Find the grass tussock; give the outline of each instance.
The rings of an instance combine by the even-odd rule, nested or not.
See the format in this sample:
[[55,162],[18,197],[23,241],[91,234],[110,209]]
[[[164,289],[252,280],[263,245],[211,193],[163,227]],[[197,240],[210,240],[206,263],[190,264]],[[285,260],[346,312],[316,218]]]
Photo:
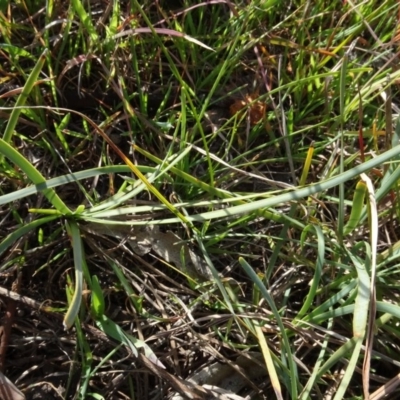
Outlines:
[[399,259],[399,88],[400,72],[398,67],[399,7],[395,0],[286,2],[270,1],[174,1],[44,2],[34,1],[0,2],[0,289],[2,320],[0,331],[0,394],[7,399],[319,399],[365,399],[398,398],[400,354]]

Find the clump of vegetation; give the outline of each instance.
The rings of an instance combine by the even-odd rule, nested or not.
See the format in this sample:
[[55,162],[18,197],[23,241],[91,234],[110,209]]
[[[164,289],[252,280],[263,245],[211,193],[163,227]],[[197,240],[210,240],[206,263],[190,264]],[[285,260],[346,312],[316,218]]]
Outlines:
[[399,140],[398,3],[393,0],[354,2],[215,1],[211,2],[179,1],[42,2],[33,1],[0,2],[0,188],[1,222],[0,231],[2,322],[0,329],[0,393],[10,399],[184,399],[371,399],[398,398],[399,335],[399,220],[398,181],[400,177]]

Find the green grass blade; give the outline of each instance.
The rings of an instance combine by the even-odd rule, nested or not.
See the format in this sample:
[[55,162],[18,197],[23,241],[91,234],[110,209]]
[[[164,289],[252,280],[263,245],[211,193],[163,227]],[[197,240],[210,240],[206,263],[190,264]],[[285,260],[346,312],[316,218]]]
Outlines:
[[143,308],[143,304],[140,296],[137,295],[128,279],[125,276],[121,267],[115,263],[115,261],[107,255],[105,255],[106,259],[108,263],[112,268],[115,274],[132,304],[135,309],[141,316],[145,317],[149,316]]
[[353,377],[355,369],[356,369],[362,345],[362,339],[358,338],[355,343],[354,347],[352,350],[351,357],[347,366],[346,371],[344,375],[337,391],[335,395],[334,400],[342,400],[345,398],[345,394],[350,382]]
[[105,310],[105,302],[102,290],[97,276],[92,276],[91,283],[91,312],[94,317],[95,318],[99,318],[104,314]]
[[346,297],[349,293],[355,289],[357,284],[356,280],[353,279],[345,285],[340,291],[336,293],[319,306],[315,308],[312,312],[303,317],[303,321],[310,321],[318,318],[319,315],[323,313],[327,310],[331,308],[340,301]]
[[8,144],[10,142],[17,124],[19,116],[26,101],[36,82],[45,62],[48,51],[49,50],[45,49],[39,58],[36,64],[32,70],[27,80],[21,93],[18,98],[9,118],[3,137],[4,142]]
[[[235,217],[239,215],[256,211],[265,208],[267,208],[295,201],[332,188],[338,186],[341,182],[345,182],[358,176],[362,173],[378,166],[396,156],[400,149],[400,144],[394,148],[387,151],[380,155],[338,175],[321,182],[302,188],[296,189],[268,198],[226,208],[223,210],[212,211],[185,216],[185,220],[191,222],[197,221],[202,222],[212,219],[231,217]],[[162,220],[154,220],[153,223],[167,224],[183,222],[181,218],[166,218]],[[110,221],[110,223],[118,224],[121,221]],[[138,225],[148,222],[140,222],[134,223]],[[96,220],[87,218],[96,222]]]
[[293,357],[289,340],[284,326],[281,318],[274,302],[267,289],[254,270],[243,258],[239,258],[239,262],[242,267],[245,271],[251,280],[257,287],[263,297],[267,302],[275,318],[280,330],[280,334],[282,335],[283,345],[282,351],[286,352],[286,358],[288,363],[290,378],[290,391],[292,400],[298,399],[297,380],[297,368]]
[[77,224],[73,220],[66,223],[67,231],[71,241],[73,252],[74,258],[75,280],[75,287],[71,303],[67,312],[64,318],[64,328],[67,329],[71,328],[79,312],[80,307],[82,299],[83,283],[83,264],[84,252],[80,235],[80,231]]
[[93,361],[93,354],[91,350],[90,345],[84,333],[82,327],[81,322],[78,317],[75,320],[75,325],[77,341],[77,346],[79,350],[79,355],[81,362],[82,373],[85,378],[83,380],[79,391],[81,398],[86,398],[87,392],[89,385],[89,381],[93,373],[92,369]]
[[370,178],[366,174],[362,174],[360,177],[366,181],[368,191],[369,207],[370,244],[371,252],[367,253],[370,258],[371,274],[369,295],[370,299],[369,316],[367,333],[366,338],[366,348],[363,366],[363,389],[365,398],[369,398],[370,366],[371,368],[371,356],[373,347],[376,313],[376,290],[377,260],[378,235],[379,225],[379,220],[373,184]]
[[81,21],[85,31],[90,35],[91,41],[92,46],[99,43],[99,38],[95,28],[93,24],[91,16],[87,13],[83,6],[83,2],[80,0],[71,0],[71,5]]
[[142,348],[146,357],[155,364],[163,368],[165,368],[148,345],[143,341],[138,339],[127,333],[117,324],[104,315],[103,314],[102,318],[97,319],[96,323],[101,330],[109,336],[128,347],[137,358],[138,354],[138,349]]
[[[384,153],[377,157],[355,167],[337,176],[316,184],[303,188],[297,189],[266,199],[255,201],[247,204],[230,207],[222,210],[207,212],[185,217],[190,221],[205,221],[211,219],[236,216],[240,214],[252,212],[262,208],[266,208],[275,206],[300,199],[323,191],[335,187],[341,182],[351,179],[361,174],[362,172],[367,171],[391,159],[400,149],[400,145]],[[166,224],[182,222],[180,218],[168,218],[161,221],[154,221],[154,222]]]
[[[344,171],[344,133],[345,111],[345,103],[344,105],[346,82],[347,67],[348,61],[348,54],[346,53],[343,58],[342,62],[342,66],[340,74],[340,85],[339,83],[340,91],[339,97],[340,105],[340,163],[339,167],[341,175]],[[338,215],[338,219],[337,226],[339,242],[342,242],[343,237],[344,215],[345,206],[344,202],[345,190],[344,186],[344,182],[340,182],[338,186],[339,186],[339,194]]]
[[332,354],[329,358],[322,366],[319,370],[317,376],[317,380],[321,378],[327,371],[337,363],[341,361],[341,359],[345,358],[354,351],[355,348],[357,344],[357,340],[356,338],[352,338],[349,340]]
[[103,314],[100,318],[96,319],[96,323],[99,328],[105,333],[112,338],[125,345],[130,349],[136,358],[138,354],[137,346],[131,341],[127,337],[125,333],[122,328]]
[[[4,140],[0,138],[0,154],[5,156],[20,168],[35,185],[42,185],[46,186],[46,180],[38,170],[24,157]],[[53,189],[47,187],[41,190],[42,192],[48,200],[60,214],[65,215],[70,215],[73,213],[58,196]]]
[[[118,193],[113,196],[100,204],[88,210],[87,214],[95,215],[105,209],[114,208],[123,203],[138,195],[142,190],[146,188],[145,183],[140,180],[136,180],[134,187],[129,190],[124,191],[127,193]],[[174,168],[174,165],[187,156],[191,148],[187,148],[182,150],[179,154],[175,154],[172,160],[165,161],[161,163],[158,167],[153,170],[154,171],[151,175],[147,177],[149,184],[153,184],[157,180],[164,179],[168,179],[167,173],[170,169]],[[142,172],[142,167],[137,166],[138,171]],[[162,205],[167,208],[168,206],[164,204]]]
[[381,301],[377,301],[377,311],[384,313],[387,313],[395,317],[395,318],[400,319],[400,308],[398,305],[386,302]]
[[[318,372],[324,359],[326,353],[329,348],[329,336],[327,335],[324,340],[319,353],[318,358],[315,364],[311,375],[309,379],[300,396],[299,400],[307,400],[310,398],[310,394],[312,390],[317,379]],[[328,329],[332,329],[333,321],[329,321]]]
[[303,317],[309,310],[316,295],[317,290],[319,286],[320,282],[321,275],[325,260],[325,239],[322,231],[319,226],[308,226],[308,229],[312,229],[316,231],[317,237],[318,249],[317,258],[315,266],[315,272],[313,277],[311,286],[303,305],[296,318],[299,319]]
[[20,227],[14,230],[3,239],[0,244],[0,256],[14,243],[20,238],[24,235],[34,230],[43,225],[55,220],[60,217],[56,215],[54,216],[49,216],[37,219],[33,221],[23,225]]
[[[370,259],[367,261],[359,260],[351,251],[347,250],[347,254],[352,261],[356,269],[358,278],[358,286],[357,295],[354,306],[353,329],[353,334],[355,338],[364,339],[367,324],[370,299],[370,278],[365,266],[370,263]],[[367,250],[366,248],[367,257],[370,257],[370,247],[366,244]]]
[[[33,186],[29,186],[22,189],[16,190],[7,194],[0,196],[0,205],[6,204],[40,192],[46,189],[54,188],[69,183],[73,183],[77,181],[97,177],[102,175],[124,173],[130,173],[130,168],[125,165],[113,165],[111,166],[107,166],[95,168],[64,175],[54,178],[48,180],[43,183],[37,184]],[[144,173],[152,173],[156,170],[151,167],[143,166],[137,166]]]
[[356,186],[352,204],[351,211],[349,219],[347,223],[344,227],[343,236],[346,236],[352,232],[358,225],[361,219],[364,204],[365,196],[367,191],[367,187],[364,181],[359,181]]

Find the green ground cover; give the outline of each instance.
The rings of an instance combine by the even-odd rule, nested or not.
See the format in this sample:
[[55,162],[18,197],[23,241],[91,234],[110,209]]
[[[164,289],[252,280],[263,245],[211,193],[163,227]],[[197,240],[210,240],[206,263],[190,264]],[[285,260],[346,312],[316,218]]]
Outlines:
[[335,399],[398,399],[400,355],[400,262],[398,182],[400,177],[399,4],[395,0],[339,1],[190,1],[26,1],[0,2],[0,287],[2,322],[0,329],[0,395],[8,399]]

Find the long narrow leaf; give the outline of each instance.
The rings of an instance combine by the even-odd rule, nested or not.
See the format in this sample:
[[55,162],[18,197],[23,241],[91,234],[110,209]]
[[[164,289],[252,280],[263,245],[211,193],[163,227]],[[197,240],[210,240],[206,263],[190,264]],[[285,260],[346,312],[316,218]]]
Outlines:
[[[369,306],[370,298],[370,278],[366,269],[366,262],[363,262],[363,260],[359,260],[352,252],[346,249],[349,257],[352,261],[356,269],[358,278],[358,285],[357,296],[354,305],[353,332],[354,337],[363,339],[365,334],[367,323]],[[370,249],[367,248],[367,253],[370,253]]]
[[362,213],[365,196],[367,189],[367,187],[364,181],[359,181],[356,186],[350,216],[348,221],[344,228],[343,236],[350,234],[358,225],[360,221]]
[[75,221],[70,221],[66,223],[67,230],[70,237],[71,242],[73,250],[74,257],[75,279],[75,287],[72,300],[68,310],[64,318],[64,325],[65,329],[69,329],[74,323],[75,319],[78,314],[80,307],[82,298],[83,282],[83,270],[82,261],[84,256],[81,238],[80,235],[80,231]]
[[[329,348],[329,339],[330,339],[329,335],[326,335],[322,344],[321,349],[318,355],[318,358],[315,364],[311,375],[309,379],[300,396],[299,400],[306,400],[310,398],[310,394],[317,378],[318,372],[323,361],[328,348]],[[333,321],[329,321],[328,329],[332,329]]]
[[321,378],[329,369],[337,363],[343,358],[344,358],[353,352],[357,342],[357,339],[353,337],[353,338],[349,340],[333,353],[329,358],[323,365],[319,370],[317,375],[317,379]]
[[[260,200],[245,204],[233,206],[222,210],[212,211],[193,215],[185,216],[185,220],[191,222],[199,221],[202,222],[212,219],[237,216],[241,214],[252,212],[263,208],[267,208],[294,201],[319,193],[332,188],[338,186],[340,182],[344,182],[350,180],[371,169],[379,166],[397,156],[400,151],[400,144],[394,148],[387,151],[378,156],[347,171],[317,184],[310,185],[306,187],[292,190],[269,198]],[[167,218],[160,221],[153,221],[164,224],[177,223],[183,221],[179,218]],[[111,223],[118,223],[118,221],[114,221]]]
[[316,294],[319,284],[323,266],[324,264],[325,242],[324,236],[320,227],[318,226],[312,226],[317,235],[318,250],[314,276],[313,277],[311,286],[309,292],[303,305],[296,318],[302,318],[308,311],[312,304],[312,302]]
[[239,258],[239,262],[251,280],[258,288],[261,294],[267,302],[273,314],[280,329],[283,341],[283,349],[286,353],[289,369],[290,378],[291,396],[292,399],[298,399],[297,382],[297,370],[291,350],[290,341],[289,343],[288,337],[281,318],[274,302],[267,289],[254,270],[243,258]]
[[41,185],[41,190],[48,200],[60,214],[65,215],[70,215],[73,213],[71,211],[59,197],[53,189],[47,187],[45,178],[42,175],[30,162],[4,140],[0,138],[0,154],[4,155],[20,168],[35,185]]
[[[80,180],[87,179],[106,174],[129,173],[130,171],[129,167],[125,165],[108,166],[95,168],[64,175],[54,178],[48,180],[43,183],[23,188],[4,195],[0,196],[0,205],[6,204],[13,201],[22,199],[23,198],[38,193],[43,190],[53,188],[64,185],[68,183],[73,183]],[[144,173],[149,173],[154,172],[155,168],[144,166],[137,166]]]
[[81,22],[87,33],[89,33],[92,43],[92,45],[98,43],[98,35],[92,21],[92,18],[90,14],[88,14],[83,6],[83,2],[79,0],[71,0],[71,4],[76,12],[81,21]]
[[374,328],[376,313],[376,288],[375,284],[377,271],[376,263],[377,264],[378,229],[378,217],[377,206],[375,198],[374,188],[371,179],[364,174],[361,175],[362,179],[364,179],[367,185],[369,198],[370,231],[371,231],[370,237],[371,245],[370,243],[371,251],[371,261],[370,296],[369,317],[366,344],[366,349],[363,366],[363,383],[364,397],[369,398],[369,385],[370,371],[371,355],[373,346]]
[[283,400],[282,392],[281,387],[279,380],[273,361],[270,350],[261,327],[258,321],[254,321],[254,325],[256,333],[264,358],[269,375],[273,389],[278,400]]
[[[343,58],[342,63],[342,67],[340,73],[340,86],[339,84],[340,91],[339,95],[340,101],[340,164],[339,166],[341,175],[344,171],[344,133],[345,111],[345,106],[344,102],[345,96],[345,89],[347,69],[349,54],[350,53],[346,52]],[[338,235],[340,242],[342,241],[344,232],[343,233],[344,221],[344,183],[343,181],[339,183],[339,193],[338,216],[338,222],[337,227],[338,231]]]
[[101,318],[97,319],[96,323],[101,330],[109,336],[128,347],[137,358],[138,354],[138,349],[141,348],[143,349],[146,357],[155,364],[162,368],[166,368],[165,367],[146,343],[125,332],[120,326],[108,318],[104,314]]
[[18,121],[19,116],[22,111],[22,106],[24,106],[29,95],[43,67],[49,49],[45,49],[41,55],[40,55],[38,60],[27,80],[23,89],[16,102],[15,106],[12,111],[5,130],[4,134],[3,139],[6,143],[10,143],[15,128]]
[[343,400],[347,389],[350,382],[353,377],[355,369],[356,369],[359,356],[361,349],[362,343],[362,339],[358,338],[355,343],[355,345],[352,351],[351,356],[344,375],[337,391],[335,395],[334,400]]
[[49,216],[38,219],[23,225],[13,231],[2,240],[0,244],[0,257],[4,252],[4,251],[24,235],[39,227],[56,219],[60,217],[56,215],[52,215],[54,216]]

